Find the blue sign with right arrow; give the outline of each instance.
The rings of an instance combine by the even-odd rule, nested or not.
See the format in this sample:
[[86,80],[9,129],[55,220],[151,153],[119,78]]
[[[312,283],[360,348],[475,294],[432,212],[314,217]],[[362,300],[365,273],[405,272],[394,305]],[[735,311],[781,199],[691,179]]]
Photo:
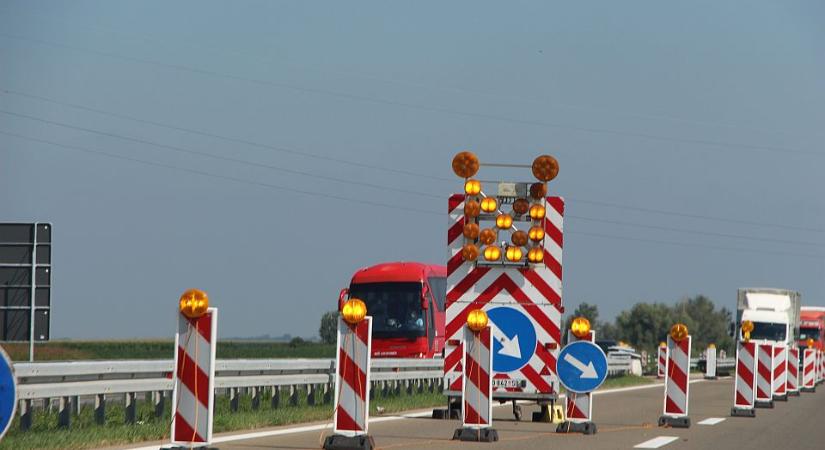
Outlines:
[[587,393],[596,389],[605,381],[607,374],[607,358],[600,347],[589,341],[578,341],[567,344],[560,352],[557,362],[557,373],[560,381],[567,390],[577,393]]

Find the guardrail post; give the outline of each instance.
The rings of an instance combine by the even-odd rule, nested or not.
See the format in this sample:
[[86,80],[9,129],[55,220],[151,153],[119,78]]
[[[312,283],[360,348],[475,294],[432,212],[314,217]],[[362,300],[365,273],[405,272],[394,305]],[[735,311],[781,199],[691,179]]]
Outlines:
[[382,397],[387,397],[389,392],[388,389],[388,383],[385,381],[381,381],[381,392]]
[[79,396],[72,396],[71,401],[73,411],[74,410],[75,414],[79,416],[81,408],[81,405],[79,400]]
[[315,386],[314,384],[311,384],[307,385],[307,405],[310,406],[314,406],[315,404],[315,397],[316,391]]
[[230,412],[237,412],[239,409],[239,393],[238,388],[229,388],[230,404]]
[[102,425],[105,423],[105,394],[95,394],[95,400],[94,413],[95,423]]
[[289,405],[292,406],[297,406],[299,402],[298,397],[298,390],[296,385],[290,385],[290,392]]
[[278,386],[271,386],[271,397],[270,401],[271,405],[271,409],[275,409],[279,407],[280,405],[280,387]]
[[32,403],[30,399],[21,400],[19,405],[20,409],[20,427],[21,431],[27,431],[31,428],[32,424]]
[[45,412],[51,413],[52,411],[52,405],[51,398],[45,397],[47,398],[43,398],[43,408]]
[[406,393],[408,396],[413,394],[413,380],[404,380],[405,389]]
[[421,379],[418,379],[417,382],[417,392],[420,394],[424,392],[424,388],[425,380]]
[[375,390],[377,389],[378,383],[374,381],[371,381],[370,386],[369,396],[370,400],[374,399],[375,395]]
[[71,412],[70,397],[59,397],[58,416],[58,427],[65,428],[69,428],[71,419]]
[[251,398],[251,406],[253,410],[258,410],[260,406],[260,389],[257,387],[252,387],[250,388]]
[[428,387],[429,393],[434,393],[435,387],[437,383],[432,379],[429,379]]
[[331,388],[329,383],[325,383],[323,386],[323,403],[328,405],[331,401]]
[[165,408],[165,391],[154,391],[153,394],[154,416],[158,418],[163,417]]
[[401,393],[401,382],[397,380],[395,380],[394,383],[394,394],[395,396],[399,396]]
[[133,392],[129,392],[125,394],[125,423],[133,424],[136,420],[136,394]]

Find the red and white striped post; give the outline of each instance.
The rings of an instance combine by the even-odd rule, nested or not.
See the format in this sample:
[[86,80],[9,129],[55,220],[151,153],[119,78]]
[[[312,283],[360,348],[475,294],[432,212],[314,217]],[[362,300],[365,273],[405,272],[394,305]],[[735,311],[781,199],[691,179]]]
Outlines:
[[819,375],[817,384],[819,384],[823,382],[825,382],[825,351],[821,350],[818,351],[819,359]]
[[[576,393],[569,390],[566,395],[565,421],[558,425],[556,431],[561,433],[578,432],[586,434],[595,434],[597,430],[595,425],[592,421],[592,393]],[[567,340],[568,344],[579,341],[595,342],[595,331],[591,330],[585,335],[581,333],[584,337],[580,338],[576,336],[572,330],[568,330],[567,335]],[[574,329],[577,326],[576,321],[586,321],[586,318],[575,318],[573,325]],[[587,321],[586,329],[590,329],[589,321]]]
[[736,369],[735,390],[734,405],[731,411],[731,416],[755,417],[755,411],[754,406],[755,400],[756,344],[752,342],[739,342],[737,346],[736,361]]
[[209,445],[212,438],[214,402],[215,361],[218,309],[208,307],[208,298],[203,291],[193,289],[187,291],[181,296],[177,332],[175,336],[175,368],[173,384],[171,439],[172,444],[189,447]]
[[657,353],[657,378],[664,378],[665,374],[667,357],[667,344],[663,341],[658,348]]
[[689,384],[691,340],[687,327],[683,324],[676,324],[671,328],[671,332],[667,339],[667,350],[668,354],[665,377],[664,404],[664,414],[659,418],[658,425],[679,428],[690,428],[690,420],[688,416],[689,394]]
[[757,344],[757,372],[756,395],[755,407],[760,408],[774,408],[773,393],[773,344]]
[[777,401],[787,401],[787,395],[786,391],[787,381],[787,353],[788,347],[784,344],[778,344],[773,347],[773,378],[772,385],[773,399]]
[[453,436],[454,440],[481,442],[491,442],[498,441],[498,433],[492,426],[492,351],[493,345],[491,328],[488,324],[488,319],[483,310],[470,311],[464,330],[464,340],[462,398],[462,428],[456,429]]
[[335,402],[333,434],[325,439],[323,448],[327,450],[362,449],[370,450],[375,447],[373,439],[368,433],[370,385],[370,375],[372,318],[366,315],[366,307],[361,300],[352,298],[343,305],[338,321],[337,336],[336,373],[334,394]]
[[794,346],[788,349],[787,370],[787,383],[786,388],[788,396],[799,396],[799,368],[800,358],[799,360],[800,351],[798,347]]
[[816,386],[816,376],[817,350],[812,348],[808,348],[803,351],[802,381],[801,392],[815,392]]

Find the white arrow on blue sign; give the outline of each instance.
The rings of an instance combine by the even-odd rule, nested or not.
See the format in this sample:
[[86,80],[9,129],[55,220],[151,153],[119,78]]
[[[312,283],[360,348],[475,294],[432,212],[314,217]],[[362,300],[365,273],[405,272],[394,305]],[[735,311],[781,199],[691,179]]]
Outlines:
[[588,341],[576,341],[567,345],[560,351],[557,363],[557,371],[559,380],[568,391],[579,393],[587,393],[596,389],[605,381],[607,374],[607,359],[601,348]]

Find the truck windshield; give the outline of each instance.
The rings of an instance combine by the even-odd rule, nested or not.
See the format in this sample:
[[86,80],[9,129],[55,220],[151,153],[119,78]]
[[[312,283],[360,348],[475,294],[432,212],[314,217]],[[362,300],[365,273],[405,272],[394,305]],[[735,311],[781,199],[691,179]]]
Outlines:
[[753,322],[754,328],[750,335],[750,339],[757,340],[780,341],[784,341],[786,336],[786,325],[779,323],[757,322]]
[[820,338],[820,330],[816,328],[800,328],[800,340],[805,341],[810,338],[817,342]]
[[389,282],[385,283],[373,283],[353,284],[350,288],[350,298],[359,298],[365,302],[367,309],[367,314],[373,317],[372,333],[374,338],[416,338],[426,335],[425,318],[421,303],[421,283],[411,282]]

